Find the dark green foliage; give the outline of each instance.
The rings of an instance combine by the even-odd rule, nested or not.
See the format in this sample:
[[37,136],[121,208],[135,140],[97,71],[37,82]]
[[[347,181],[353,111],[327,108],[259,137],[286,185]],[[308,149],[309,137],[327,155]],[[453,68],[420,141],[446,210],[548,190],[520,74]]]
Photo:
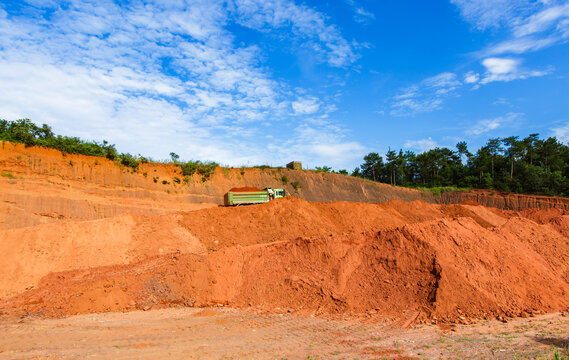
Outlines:
[[318,165],[315,169],[316,172],[321,172],[330,173],[332,170],[332,168],[327,166],[318,167]]
[[138,169],[139,163],[139,159],[134,156],[128,153],[123,154],[119,155],[120,163],[125,166],[130,167],[134,170]]
[[181,183],[181,179],[177,177],[174,177],[173,180],[175,183],[179,184]]
[[569,146],[560,143],[554,136],[541,141],[538,134],[531,134],[526,138],[520,140],[517,136],[490,139],[486,145],[477,150],[474,154],[469,151],[466,142],[459,142],[456,146],[456,151],[446,148],[437,148],[418,154],[407,152],[389,150],[384,164],[383,158],[376,153],[370,153],[363,158],[364,162],[350,175],[390,184],[414,187],[430,188],[437,192],[441,189],[466,188],[493,189],[511,192],[569,196]]
[[287,184],[289,180],[287,176],[286,175],[282,175],[281,179],[282,183],[286,185]]
[[193,161],[189,161],[185,163],[179,163],[182,170],[182,174],[185,176],[191,176],[196,173],[207,179],[209,178],[215,169],[219,164],[212,162]]
[[119,155],[114,145],[110,144],[106,141],[99,143],[95,141],[84,141],[77,137],[72,137],[55,135],[49,126],[44,124],[40,127],[36,125],[28,119],[21,119],[13,121],[0,120],[0,140],[8,141],[16,143],[22,143],[28,146],[42,146],[57,149],[64,153],[79,154],[93,156],[105,157],[111,160],[120,159],[120,163],[126,166],[130,166],[135,170],[138,166],[138,159],[130,154],[121,154]]
[[340,170],[337,172],[342,175],[348,175],[348,171],[344,169]]

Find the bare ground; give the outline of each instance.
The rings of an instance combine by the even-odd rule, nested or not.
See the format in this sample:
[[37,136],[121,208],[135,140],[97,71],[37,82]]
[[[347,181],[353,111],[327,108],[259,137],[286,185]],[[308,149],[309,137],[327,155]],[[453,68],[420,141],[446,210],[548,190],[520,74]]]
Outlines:
[[506,324],[496,320],[482,321],[477,324],[451,326],[421,325],[405,329],[391,322],[369,324],[355,319],[333,320],[320,318],[293,316],[289,314],[264,314],[251,310],[239,310],[228,308],[174,308],[143,312],[90,314],[57,319],[44,319],[29,317],[0,319],[0,359],[180,359],[470,359],[553,359],[555,350],[563,358],[568,357],[569,318],[558,313],[526,318],[511,319]]

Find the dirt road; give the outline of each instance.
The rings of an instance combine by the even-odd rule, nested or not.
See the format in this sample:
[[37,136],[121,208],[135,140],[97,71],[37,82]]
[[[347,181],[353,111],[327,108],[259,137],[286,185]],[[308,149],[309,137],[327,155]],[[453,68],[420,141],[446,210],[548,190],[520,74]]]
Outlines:
[[423,325],[405,329],[389,322],[369,324],[356,320],[329,320],[321,318],[292,316],[288,314],[263,314],[252,311],[223,308],[192,309],[187,307],[143,312],[92,314],[56,319],[22,318],[0,320],[0,359],[234,359],[437,359],[441,358],[462,359],[472,358],[501,359],[552,358],[555,349],[565,357],[569,332],[569,318],[556,313],[523,319],[513,319],[506,323],[494,320],[466,326],[446,327]]

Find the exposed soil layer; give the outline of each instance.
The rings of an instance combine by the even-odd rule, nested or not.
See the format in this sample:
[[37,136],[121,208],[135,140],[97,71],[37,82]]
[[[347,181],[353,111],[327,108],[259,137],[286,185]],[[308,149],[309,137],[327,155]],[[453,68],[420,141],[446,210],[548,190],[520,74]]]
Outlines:
[[[85,257],[92,260],[110,258],[107,264],[76,263],[64,271],[42,267],[27,280],[34,288],[2,302],[2,311],[11,314],[25,312],[54,316],[94,312],[141,309],[178,305],[195,306],[222,304],[238,307],[252,306],[269,311],[282,311],[329,316],[350,314],[358,316],[371,315],[379,320],[389,317],[408,323],[427,320],[466,322],[470,319],[503,316],[525,316],[532,313],[566,310],[569,306],[569,239],[567,235],[568,216],[560,210],[511,212],[471,205],[436,205],[419,202],[392,201],[386,204],[334,203],[327,204],[311,203],[291,197],[262,205],[237,208],[213,208],[178,214],[175,220],[170,216],[145,216],[131,218],[130,231],[138,231],[135,236],[122,235],[124,245],[114,247],[109,244],[87,247],[95,239],[85,240]],[[78,232],[71,235],[74,241],[56,240],[38,255],[22,233],[13,237],[13,247],[18,242],[24,244],[17,256],[9,255],[25,274],[27,266],[59,246],[75,249],[81,237]],[[21,277],[2,274],[6,280],[3,290]],[[82,222],[80,228],[89,235],[88,227],[98,222]],[[161,234],[156,232],[175,225],[180,230]],[[166,246],[163,256],[157,250],[157,246]],[[77,257],[77,253],[69,251],[68,258]],[[62,257],[61,264],[70,262]]]
[[516,194],[490,190],[474,190],[465,192],[451,192],[443,193],[436,198],[437,202],[448,204],[466,202],[473,202],[490,207],[494,207],[505,210],[514,210],[516,211],[528,208],[543,209],[548,209],[553,208],[558,209],[569,210],[569,198],[532,195]]
[[386,185],[344,175],[278,168],[217,168],[209,178],[205,179],[202,175],[184,176],[180,167],[171,164],[151,163],[141,163],[136,171],[104,158],[70,154],[62,154],[59,150],[1,142],[0,150],[0,230],[34,225],[62,220],[95,220],[123,214],[166,214],[176,210],[193,210],[197,206],[204,207],[223,204],[225,193],[232,188],[284,188],[287,193],[309,201],[328,202],[332,201],[383,202],[393,199],[411,201],[420,199],[434,203],[432,193]]

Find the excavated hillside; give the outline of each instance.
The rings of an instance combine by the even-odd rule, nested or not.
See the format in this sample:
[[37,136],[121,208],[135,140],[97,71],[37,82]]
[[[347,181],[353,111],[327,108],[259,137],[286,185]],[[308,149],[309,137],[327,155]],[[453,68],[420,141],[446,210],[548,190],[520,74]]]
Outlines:
[[494,207],[505,210],[514,210],[516,211],[528,208],[541,209],[569,209],[569,198],[518,194],[489,190],[477,190],[473,191],[449,192],[441,194],[435,201],[448,204],[469,201],[478,203],[485,206]]
[[[54,316],[109,311],[145,310],[163,307],[217,305],[325,316],[364,316],[380,322],[387,317],[398,320],[402,325],[420,321],[468,322],[473,318],[525,315],[569,309],[569,210],[563,207],[531,208],[514,211],[482,206],[469,198],[458,204],[439,204],[428,194],[339,175],[279,169],[218,169],[207,182],[196,176],[178,184],[174,180],[182,177],[178,167],[161,164],[142,164],[137,172],[101,158],[62,154],[53,150],[4,144],[0,156],[0,317],[27,314]],[[254,206],[218,207],[227,188],[242,187],[284,186],[293,196]]]
[[141,164],[135,173],[131,168],[118,165],[105,158],[68,154],[63,154],[57,150],[4,142],[0,148],[0,229],[23,227],[62,220],[94,220],[125,214],[165,214],[173,211],[197,209],[216,206],[223,203],[223,195],[232,187],[263,187],[285,188],[289,194],[310,201],[328,202],[333,201],[383,202],[393,199],[435,201],[431,193],[382,184],[342,175],[283,169],[239,168],[217,168],[211,178],[205,181],[197,174],[190,177],[185,181],[180,168],[171,164],[151,163]]

